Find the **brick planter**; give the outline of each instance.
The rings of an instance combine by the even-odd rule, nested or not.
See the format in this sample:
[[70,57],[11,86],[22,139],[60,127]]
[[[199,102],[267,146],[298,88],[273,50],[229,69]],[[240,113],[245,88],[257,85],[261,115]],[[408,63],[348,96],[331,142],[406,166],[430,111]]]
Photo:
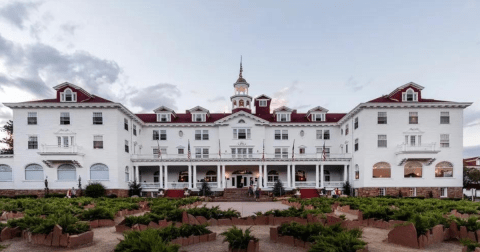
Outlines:
[[229,245],[228,250],[230,252],[259,252],[259,241],[257,240],[250,240],[248,245],[247,248],[248,249],[237,249],[231,248]]
[[30,243],[37,245],[42,245],[56,247],[64,247],[73,248],[93,242],[94,235],[93,231],[88,231],[84,233],[76,235],[63,234],[60,226],[56,225],[52,233],[46,234],[33,234],[29,232],[24,231],[22,235],[23,239]]

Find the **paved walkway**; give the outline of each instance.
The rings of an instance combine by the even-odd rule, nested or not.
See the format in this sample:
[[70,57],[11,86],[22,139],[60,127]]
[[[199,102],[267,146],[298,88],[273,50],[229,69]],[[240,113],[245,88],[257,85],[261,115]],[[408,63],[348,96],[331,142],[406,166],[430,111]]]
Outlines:
[[280,202],[206,202],[205,205],[209,208],[215,206],[219,206],[221,210],[226,210],[230,208],[237,210],[241,215],[243,217],[247,217],[253,215],[259,211],[263,213],[270,210],[277,209],[283,210],[289,208],[289,206],[285,205]]

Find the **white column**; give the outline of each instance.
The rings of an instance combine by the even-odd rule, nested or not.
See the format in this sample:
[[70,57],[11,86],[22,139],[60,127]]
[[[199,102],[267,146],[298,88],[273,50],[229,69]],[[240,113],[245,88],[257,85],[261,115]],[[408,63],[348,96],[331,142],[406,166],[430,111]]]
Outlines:
[[159,166],[159,187],[162,188],[163,188],[163,166]]
[[292,164],[292,188],[295,188],[295,166],[296,165]]
[[291,188],[291,178],[290,165],[287,165],[287,187]]
[[262,165],[259,165],[259,174],[258,178],[257,185],[259,188],[263,188],[262,182],[263,178]]
[[264,187],[266,188],[268,187],[267,184],[268,180],[267,165],[264,165],[263,179],[264,183]]
[[320,172],[321,182],[321,186],[319,187],[324,188],[324,166],[322,163],[320,166],[321,174]]
[[141,181],[140,182],[139,171],[139,166],[136,166],[136,171],[135,169],[136,175],[136,180],[139,184]]
[[316,183],[316,188],[319,188],[319,166],[321,165],[316,165],[316,181],[315,179]]
[[222,178],[220,169],[220,165],[217,165],[217,188],[221,188],[221,184]]
[[225,165],[223,165],[222,168],[222,188],[226,188],[226,182],[225,175],[226,177],[225,169]]
[[197,187],[197,166],[195,165],[193,165],[193,188],[196,189]]
[[192,167],[190,164],[188,167],[188,189],[192,189]]
[[347,180],[347,165],[344,165],[344,182],[348,181]]
[[164,188],[167,189],[168,189],[168,167],[166,164],[164,167],[165,173],[164,171],[165,183]]

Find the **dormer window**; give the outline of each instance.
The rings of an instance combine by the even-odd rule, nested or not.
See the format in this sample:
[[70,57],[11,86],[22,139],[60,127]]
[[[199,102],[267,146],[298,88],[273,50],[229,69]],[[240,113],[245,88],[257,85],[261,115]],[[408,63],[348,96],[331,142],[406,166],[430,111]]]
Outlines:
[[402,100],[405,101],[410,102],[414,102],[418,101],[418,93],[416,92],[411,88],[409,88],[406,92],[402,93]]
[[171,120],[171,115],[169,114],[157,114],[157,121],[160,122],[170,122]]
[[206,122],[206,114],[192,114],[192,121],[195,122]]
[[290,114],[284,113],[280,113],[278,114],[277,115],[277,121],[280,122],[290,122]]
[[325,121],[325,114],[312,114],[312,121]]
[[267,105],[267,100],[260,100],[259,102],[259,106],[262,107],[266,107]]
[[77,100],[77,93],[72,91],[70,88],[68,88],[64,90],[65,91],[60,93],[61,101],[62,102],[76,102]]

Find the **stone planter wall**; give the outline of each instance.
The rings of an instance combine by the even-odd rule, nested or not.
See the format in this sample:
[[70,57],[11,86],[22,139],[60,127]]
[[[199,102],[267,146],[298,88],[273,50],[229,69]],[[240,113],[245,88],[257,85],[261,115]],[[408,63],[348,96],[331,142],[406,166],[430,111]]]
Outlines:
[[188,205],[180,206],[179,209],[187,209],[194,208],[204,203],[201,201],[197,201],[193,203]]
[[199,243],[215,241],[216,239],[217,234],[215,233],[209,233],[211,234],[206,234],[198,236],[192,236],[194,235],[187,237],[179,237],[171,241],[171,243],[180,245],[181,246],[186,246],[195,244]]
[[56,225],[52,233],[46,234],[33,234],[27,231],[23,231],[22,234],[23,239],[30,243],[37,245],[40,245],[56,247],[65,247],[72,248],[91,243],[93,240],[94,235],[93,231],[88,231],[84,233],[76,235],[63,234],[60,226]]
[[248,249],[237,249],[231,248],[229,245],[228,249],[228,252],[259,252],[259,241],[251,240],[250,240],[248,245],[247,248]]
[[11,239],[16,237],[20,237],[22,232],[20,228],[19,227],[13,228],[6,227],[2,229],[0,233],[0,241],[3,241]]
[[24,213],[22,212],[15,213],[13,212],[3,212],[1,216],[0,215],[0,220],[4,220],[5,221],[11,219],[22,218],[24,217]]

